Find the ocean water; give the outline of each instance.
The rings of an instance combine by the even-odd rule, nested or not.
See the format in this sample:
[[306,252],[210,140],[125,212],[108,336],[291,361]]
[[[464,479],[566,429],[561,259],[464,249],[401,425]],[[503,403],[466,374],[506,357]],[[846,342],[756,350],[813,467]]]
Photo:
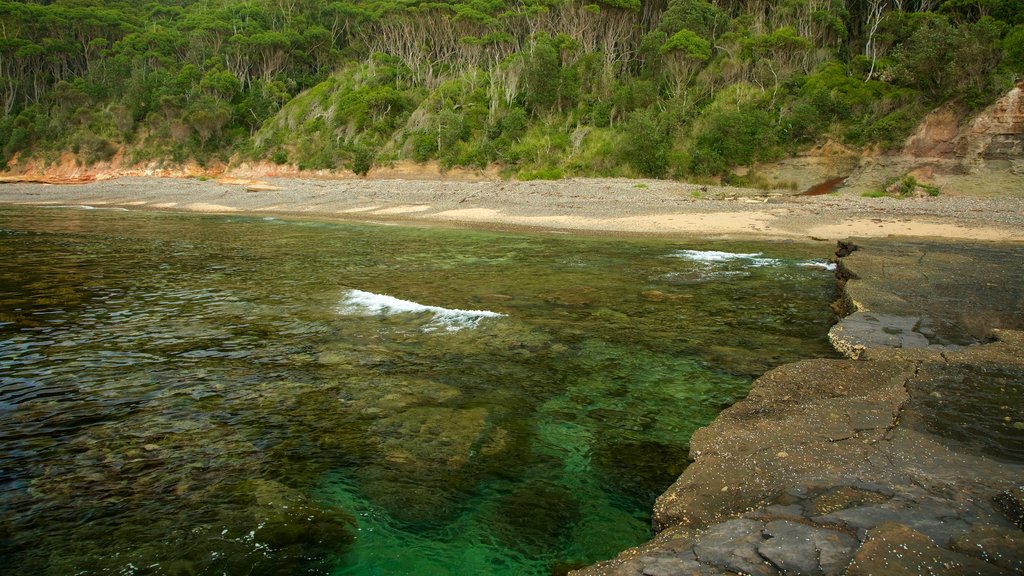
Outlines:
[[677,241],[500,233],[246,217],[116,211],[73,207],[0,209],[0,558],[6,574],[510,574],[553,574],[609,557],[650,537],[650,505],[685,468],[691,432],[744,395],[755,377],[779,363],[832,354],[826,340],[835,290],[826,246]]

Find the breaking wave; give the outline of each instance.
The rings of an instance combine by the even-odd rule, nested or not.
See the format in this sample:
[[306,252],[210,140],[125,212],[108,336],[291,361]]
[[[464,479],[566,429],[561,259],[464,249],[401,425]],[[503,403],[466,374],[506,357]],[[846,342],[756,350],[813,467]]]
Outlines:
[[[705,264],[735,263],[748,267],[767,267],[783,265],[788,263],[781,259],[766,257],[761,253],[738,253],[710,250],[680,250],[673,252],[670,256],[684,259],[690,261]],[[807,260],[795,262],[797,265],[812,268],[818,268],[828,271],[835,271],[837,264],[824,260]]]
[[338,310],[341,314],[362,315],[380,315],[419,314],[430,315],[431,319],[424,327],[425,332],[440,329],[452,332],[467,328],[476,328],[482,319],[502,317],[506,314],[483,310],[471,310],[453,309],[426,305],[385,295],[354,289],[350,289],[344,296]]

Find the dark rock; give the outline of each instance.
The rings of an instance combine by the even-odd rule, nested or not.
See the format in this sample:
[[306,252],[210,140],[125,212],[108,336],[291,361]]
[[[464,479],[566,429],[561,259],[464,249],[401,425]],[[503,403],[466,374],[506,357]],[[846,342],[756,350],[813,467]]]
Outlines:
[[845,526],[862,534],[885,523],[900,523],[905,524],[924,534],[939,545],[947,545],[954,537],[968,530],[968,524],[962,519],[958,517],[951,503],[929,503],[925,504],[890,501],[889,502],[852,507],[814,518],[817,523]]
[[895,494],[890,488],[870,486],[843,486],[829,487],[821,491],[809,496],[809,512],[811,516],[823,515],[853,507],[871,503],[881,503],[887,501]]
[[840,351],[840,340],[844,346],[868,348],[873,347],[908,348],[926,348],[931,344],[926,336],[915,330],[920,322],[920,317],[877,313],[873,312],[855,312],[845,318],[830,331],[830,338]]
[[759,521],[747,519],[734,519],[713,526],[706,533],[699,537],[693,551],[700,562],[735,572],[745,573],[755,576],[771,576],[779,572],[761,557],[757,549],[764,539],[762,532],[765,526]]
[[1024,486],[1019,486],[1006,490],[996,495],[993,499],[999,510],[1019,528],[1024,531]]
[[975,558],[937,547],[927,537],[905,525],[886,522],[870,532],[867,540],[856,553],[853,562],[846,572],[846,576],[919,576],[925,574],[932,576],[953,576],[974,575],[1011,576],[1011,572]]
[[644,576],[676,576],[684,574],[704,574],[701,569],[706,569],[711,573],[717,572],[717,570],[702,565],[693,558],[683,558],[671,556],[656,556],[652,557],[644,557],[640,559],[642,570],[641,574]]
[[859,541],[849,535],[838,531],[785,520],[768,522],[763,533],[769,538],[758,545],[757,551],[785,574],[798,574],[806,576],[819,575],[831,576],[841,574],[850,563]]
[[1024,532],[992,526],[974,526],[969,532],[958,537],[953,543],[952,550],[968,555],[973,556],[992,564],[1024,575]]

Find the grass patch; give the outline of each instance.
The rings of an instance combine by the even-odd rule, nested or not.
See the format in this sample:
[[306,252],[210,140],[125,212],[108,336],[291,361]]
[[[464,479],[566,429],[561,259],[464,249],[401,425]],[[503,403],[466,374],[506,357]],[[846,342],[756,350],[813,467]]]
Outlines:
[[517,175],[517,179],[522,181],[543,180],[560,180],[564,178],[563,172],[560,168],[554,167],[549,168],[543,168],[535,170],[520,171]]

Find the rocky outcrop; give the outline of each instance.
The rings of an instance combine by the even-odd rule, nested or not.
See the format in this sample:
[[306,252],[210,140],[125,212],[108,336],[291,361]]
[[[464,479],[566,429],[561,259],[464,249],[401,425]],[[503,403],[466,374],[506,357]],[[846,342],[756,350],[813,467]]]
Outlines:
[[851,329],[844,318],[833,332],[835,341],[857,351],[858,360],[811,360],[779,367],[756,380],[748,397],[725,411],[691,440],[691,466],[658,500],[653,511],[657,538],[608,562],[578,571],[579,575],[784,574],[1024,574],[1024,534],[1019,525],[1024,457],[1024,332],[1018,331],[1024,321],[1023,272],[1010,263],[1024,258],[1024,246],[860,243],[840,261],[847,311],[875,317]]
[[958,136],[955,143],[956,154],[967,169],[978,170],[988,167],[1007,168],[1018,174],[1024,174],[1024,80],[1011,90],[988,109],[973,120]]

